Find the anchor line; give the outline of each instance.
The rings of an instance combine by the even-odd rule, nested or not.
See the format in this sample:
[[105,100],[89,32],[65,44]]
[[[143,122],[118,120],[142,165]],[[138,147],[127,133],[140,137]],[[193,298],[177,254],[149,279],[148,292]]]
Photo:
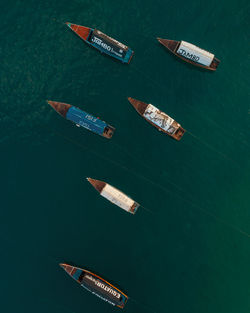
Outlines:
[[157,313],[153,308],[147,305],[143,304],[137,300],[131,297],[128,297],[130,300],[134,302],[138,305],[143,307],[147,310],[153,313]]
[[[135,157],[133,154],[129,153],[128,152],[128,151],[121,146],[114,142],[113,145],[114,145],[119,148],[125,153],[132,158],[138,162],[138,157]],[[179,191],[184,192],[186,191],[184,189],[180,187],[169,179],[166,179],[168,182],[170,184],[179,190]],[[142,165],[149,170],[151,170],[152,169],[150,165],[149,165],[144,161],[141,160],[141,157],[140,159],[140,164],[144,164]],[[169,173],[168,172],[164,170],[163,172],[165,173]]]
[[[194,110],[190,105],[186,104],[189,108],[195,112],[197,111],[202,117],[204,119],[215,125],[219,128],[223,130],[227,135],[228,136],[229,134],[222,126],[213,120],[209,118],[206,115],[206,117],[198,110]],[[163,90],[165,95],[165,90],[160,83],[153,79],[147,75],[137,67],[134,66],[135,70],[141,74],[147,79],[152,82]],[[246,142],[241,139],[241,141],[245,146],[250,147]],[[230,132],[230,136],[233,138],[237,138],[239,141],[239,139],[238,135],[237,137],[233,135]]]
[[[88,147],[83,145],[76,142],[70,138],[65,136],[58,132],[52,129],[54,133],[60,136],[76,145],[82,149],[87,150],[94,154],[100,158],[101,158],[120,167],[136,176],[149,182],[154,185],[171,194],[174,192],[172,191],[171,191],[165,187],[151,180],[143,175],[139,174],[116,161],[104,157],[92,150]],[[234,225],[227,222],[221,218],[196,204],[192,201],[181,196],[177,193],[175,191],[175,195],[180,198],[189,203],[198,210],[199,210],[209,216],[214,218],[215,220],[219,221],[223,224],[228,226],[242,234],[249,238],[250,234],[242,230],[238,227]],[[39,125],[46,129],[48,129],[48,127],[43,126],[45,125]],[[150,210],[143,207],[146,209],[144,210]]]
[[199,211],[219,222],[249,238],[250,238],[250,234],[249,233],[230,223],[210,212],[205,208],[186,198],[176,192],[171,191],[164,186],[161,185],[143,175],[139,174],[135,172],[123,165],[109,158],[106,158],[95,152],[87,147],[75,142],[69,138],[62,136],[62,137],[71,142],[76,144],[77,146],[82,147],[82,145],[84,149],[88,149],[90,152],[107,161],[116,165],[138,177],[147,181],[161,189],[170,194],[174,194],[175,196],[188,203],[194,208]]
[[152,214],[156,214],[158,213],[154,212],[151,210],[140,204],[140,207],[147,211],[148,213]]
[[238,167],[240,165],[232,159],[230,158],[225,154],[215,148],[211,145],[206,142],[192,133],[193,132],[187,131],[186,132],[201,143],[213,151],[217,153],[221,156],[225,158],[227,160],[231,162]]

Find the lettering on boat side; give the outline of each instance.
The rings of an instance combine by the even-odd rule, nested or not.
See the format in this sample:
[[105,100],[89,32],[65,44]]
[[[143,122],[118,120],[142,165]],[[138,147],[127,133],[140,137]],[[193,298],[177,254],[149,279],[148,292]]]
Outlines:
[[115,304],[107,299],[105,298],[104,298],[98,294],[94,292],[92,292],[92,293],[100,298],[105,301],[109,303],[114,306],[115,306]]
[[82,283],[82,287],[83,287],[87,290],[93,294],[97,296],[101,299],[105,301],[114,306],[115,306],[115,303],[112,302],[98,294],[91,290],[83,284]]
[[90,40],[93,44],[97,45],[101,48],[107,51],[107,53],[113,54],[118,57],[120,58],[124,58],[128,49],[128,47],[108,36],[100,32],[101,31],[94,30],[90,39]]
[[178,54],[182,55],[183,56],[196,62],[199,62],[200,57],[195,55],[196,54],[191,54],[184,49],[183,48],[178,50]]
[[84,117],[87,119],[91,121],[96,122],[97,120],[98,119],[88,114]]
[[119,299],[120,298],[120,294],[112,288],[109,286],[103,283],[91,276],[87,274],[84,277],[90,280],[98,287],[111,294],[117,298]]
[[121,49],[119,49],[119,52],[115,51],[112,47],[108,45],[99,38],[95,36],[94,35],[91,39],[92,42],[100,46],[104,49],[111,53],[112,53],[118,56],[119,57],[123,58],[123,52],[125,52]]

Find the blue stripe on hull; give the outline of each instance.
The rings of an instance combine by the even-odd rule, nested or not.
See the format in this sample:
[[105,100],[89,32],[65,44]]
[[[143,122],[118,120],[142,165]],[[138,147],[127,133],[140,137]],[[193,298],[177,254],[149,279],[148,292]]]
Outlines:
[[89,35],[86,41],[85,42],[97,49],[102,53],[104,53],[110,56],[119,60],[124,63],[129,63],[130,60],[133,53],[132,49],[129,48],[124,58],[118,56],[113,53],[111,53],[105,49],[98,45],[90,41],[90,39],[94,30],[94,29],[91,28]]
[[102,121],[95,117],[83,111],[76,107],[72,106],[68,111],[66,115],[66,118],[79,125],[91,131],[100,135],[102,135],[104,130],[107,125],[104,121]]
[[97,49],[102,53],[104,53],[110,56],[119,60],[124,63],[129,63],[130,58],[133,52],[131,49],[128,50],[124,58],[122,58],[112,53],[111,53],[97,45],[92,43],[88,42],[89,44]]
[[73,278],[76,280],[78,280],[80,275],[81,275],[82,271],[83,270],[77,269],[75,273],[73,274]]

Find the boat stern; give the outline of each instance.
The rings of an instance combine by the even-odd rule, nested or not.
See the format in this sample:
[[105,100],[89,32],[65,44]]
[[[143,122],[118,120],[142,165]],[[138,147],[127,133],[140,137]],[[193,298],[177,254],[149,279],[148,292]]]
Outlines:
[[186,131],[185,129],[180,126],[178,130],[177,130],[173,136],[173,138],[179,141],[183,136]]
[[132,207],[131,207],[129,212],[133,214],[135,214],[140,205],[139,203],[135,202],[134,203]]
[[129,48],[125,56],[124,61],[124,62],[129,64],[134,54],[134,51],[133,50]]
[[103,132],[103,136],[106,138],[111,139],[114,133],[115,129],[115,128],[109,125],[107,125],[104,130]]

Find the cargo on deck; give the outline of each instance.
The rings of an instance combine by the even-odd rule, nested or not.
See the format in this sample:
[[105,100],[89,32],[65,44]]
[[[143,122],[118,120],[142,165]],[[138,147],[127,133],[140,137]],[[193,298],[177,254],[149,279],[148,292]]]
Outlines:
[[157,108],[151,104],[148,104],[130,97],[128,99],[129,101],[140,115],[152,125],[158,129],[158,130],[163,132],[167,134],[173,138],[177,140],[181,139],[185,132],[185,130],[181,127],[182,126],[178,123],[172,118],[165,113],[161,111]]

